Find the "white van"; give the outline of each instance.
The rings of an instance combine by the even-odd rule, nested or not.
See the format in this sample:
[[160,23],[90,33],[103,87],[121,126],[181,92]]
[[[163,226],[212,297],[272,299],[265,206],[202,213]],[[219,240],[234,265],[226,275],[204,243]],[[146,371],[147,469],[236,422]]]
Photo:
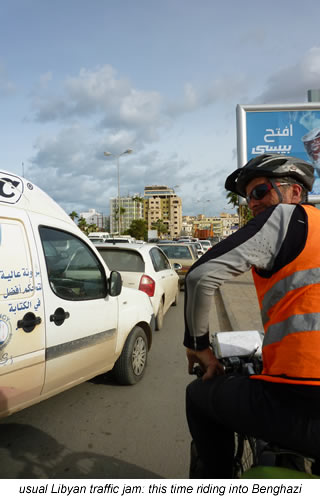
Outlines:
[[148,296],[144,292],[122,287],[120,274],[109,270],[94,246],[69,217],[51,198],[29,181],[7,172],[0,172],[0,416],[5,416],[50,397],[112,368],[118,381],[122,384],[133,384],[140,380],[144,373],[148,351],[151,345],[154,320],[152,307]]
[[110,238],[110,233],[108,232],[100,232],[96,231],[98,232],[90,232],[88,235],[89,239],[93,239],[100,238],[104,240]]

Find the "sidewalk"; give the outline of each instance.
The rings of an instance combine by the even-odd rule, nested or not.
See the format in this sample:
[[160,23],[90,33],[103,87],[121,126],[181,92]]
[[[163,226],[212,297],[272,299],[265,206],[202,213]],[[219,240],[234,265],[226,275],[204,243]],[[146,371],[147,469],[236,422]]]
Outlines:
[[251,272],[247,272],[223,284],[220,288],[220,293],[232,330],[258,330],[263,331],[263,327],[256,293]]

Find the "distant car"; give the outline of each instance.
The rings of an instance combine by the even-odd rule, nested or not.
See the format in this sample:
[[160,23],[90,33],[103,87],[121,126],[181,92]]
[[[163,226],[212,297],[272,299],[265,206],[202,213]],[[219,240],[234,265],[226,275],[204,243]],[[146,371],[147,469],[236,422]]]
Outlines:
[[182,244],[186,244],[194,248],[195,253],[197,257],[198,258],[202,256],[205,252],[205,251],[200,242],[196,241],[188,242],[182,241],[178,241]]
[[196,247],[198,252],[198,256],[200,257],[201,256],[205,253],[205,250],[202,245],[202,242],[198,241],[194,243]]
[[136,242],[135,239],[134,239],[130,237],[126,238],[127,237],[114,237],[116,238],[111,238],[105,239],[105,241],[104,242],[108,244],[132,244]]
[[200,242],[202,246],[205,251],[209,250],[212,246],[211,242],[208,240],[202,240],[198,241]]
[[185,276],[188,271],[192,265],[196,262],[198,258],[191,244],[183,243],[177,243],[173,244],[163,245],[160,246],[162,250],[167,256],[169,260],[172,265],[176,264],[180,264],[181,268],[177,270],[179,277],[179,282],[180,288],[184,287]]
[[103,238],[95,237],[97,238],[91,237],[90,240],[94,245],[105,242],[105,239]]
[[179,278],[177,273],[164,253],[157,245],[151,244],[126,244],[100,244],[96,246],[103,259],[108,265],[111,270],[117,270],[121,274],[124,286],[137,289],[145,292],[150,298],[153,308],[155,316],[155,327],[157,331],[162,328],[164,316],[171,305],[177,305],[179,297]]
[[178,238],[177,242],[195,242],[199,241],[199,238],[197,238],[190,236],[183,236],[179,238]]

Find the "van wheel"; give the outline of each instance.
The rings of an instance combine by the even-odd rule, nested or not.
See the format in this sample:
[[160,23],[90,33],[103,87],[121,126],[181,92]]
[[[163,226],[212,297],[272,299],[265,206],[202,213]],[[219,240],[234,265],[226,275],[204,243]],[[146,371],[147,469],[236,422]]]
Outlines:
[[159,331],[162,328],[164,319],[164,308],[163,301],[161,298],[157,315],[155,319],[155,329]]
[[178,287],[176,294],[175,299],[172,305],[175,306],[177,306],[179,302],[179,292],[180,288]]
[[141,380],[144,374],[147,363],[148,347],[147,337],[145,332],[141,327],[136,326],[129,335],[126,341],[122,352],[115,364],[113,370],[114,375],[118,383],[122,385],[132,385]]

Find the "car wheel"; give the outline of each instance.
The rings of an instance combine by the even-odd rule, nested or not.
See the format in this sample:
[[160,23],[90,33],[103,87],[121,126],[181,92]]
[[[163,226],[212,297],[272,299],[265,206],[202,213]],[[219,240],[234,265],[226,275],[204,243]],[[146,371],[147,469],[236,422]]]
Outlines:
[[161,298],[157,315],[155,319],[155,329],[159,331],[162,327],[163,326],[164,312],[163,300]]
[[176,293],[175,299],[172,305],[175,306],[177,306],[179,302],[179,286]]
[[122,352],[115,364],[113,370],[114,375],[118,383],[124,385],[132,385],[141,380],[144,374],[147,363],[148,349],[148,343],[145,331],[141,327],[136,326],[129,335],[126,341]]

